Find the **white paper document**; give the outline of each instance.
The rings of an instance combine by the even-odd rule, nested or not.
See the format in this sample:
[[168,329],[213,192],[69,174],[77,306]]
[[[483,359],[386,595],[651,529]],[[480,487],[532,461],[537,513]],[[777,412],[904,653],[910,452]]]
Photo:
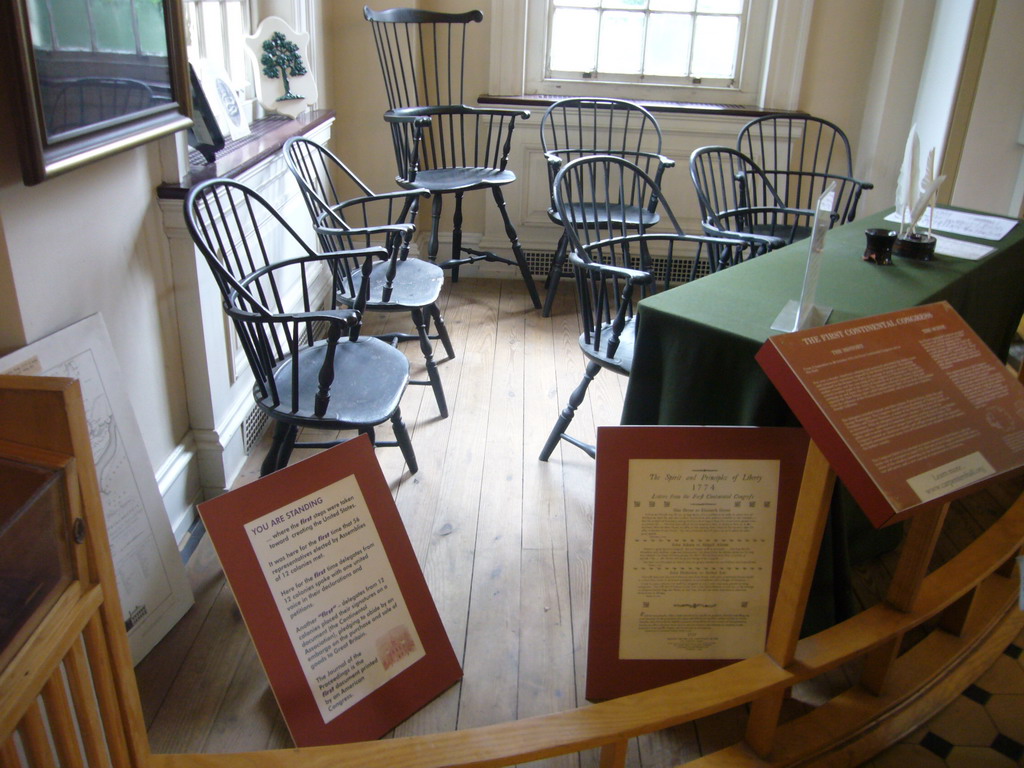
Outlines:
[[324,723],[328,723],[426,655],[355,476],[350,476],[248,523],[246,530]]
[[994,247],[943,236],[936,236],[936,252],[948,256],[970,260],[978,260],[994,252]]
[[[925,212],[919,223],[918,231],[930,229],[952,234],[996,241],[1004,238],[1017,223],[1015,219],[990,215],[951,210],[942,208],[936,208]],[[886,216],[886,221],[900,222],[900,217],[897,211]]]
[[767,624],[779,481],[778,460],[634,459],[630,461],[619,648],[621,659],[713,659],[746,658],[763,651]]

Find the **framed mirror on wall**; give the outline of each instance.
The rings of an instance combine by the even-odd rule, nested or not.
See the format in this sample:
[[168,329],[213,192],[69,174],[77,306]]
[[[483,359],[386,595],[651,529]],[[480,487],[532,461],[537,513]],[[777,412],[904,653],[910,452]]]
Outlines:
[[20,129],[19,144],[24,182],[30,185],[190,126],[190,89],[180,0],[7,0],[8,55],[18,88],[14,109]]

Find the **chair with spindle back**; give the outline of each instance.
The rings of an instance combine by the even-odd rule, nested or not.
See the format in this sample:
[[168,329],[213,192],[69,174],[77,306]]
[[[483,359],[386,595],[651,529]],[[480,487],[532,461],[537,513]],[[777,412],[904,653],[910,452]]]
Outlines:
[[[338,157],[320,144],[304,137],[291,137],[284,143],[283,150],[287,166],[297,181],[324,253],[379,246],[386,249],[387,256],[373,265],[365,303],[366,312],[410,313],[416,333],[394,332],[377,337],[395,341],[418,340],[427,373],[427,380],[410,380],[410,384],[431,385],[441,418],[449,416],[442,382],[433,354],[431,339],[440,340],[449,360],[456,356],[437,302],[445,279],[443,269],[428,261],[408,257],[411,238],[413,234],[412,210],[420,196],[426,196],[422,189],[375,193]],[[343,280],[339,301],[348,307],[355,303],[362,285],[360,273],[354,272],[351,283]],[[432,320],[435,330],[432,336],[427,329]]]
[[[636,302],[669,287],[673,261],[691,259],[689,279],[695,279],[707,250],[730,262],[742,260],[742,252],[750,247],[744,240],[685,234],[655,181],[644,170],[626,158],[609,155],[585,155],[563,165],[555,177],[553,191],[555,204],[564,228],[569,257],[576,270],[581,333],[577,342],[587,361],[584,376],[561,411],[540,453],[540,461],[547,461],[561,439],[595,457],[595,446],[566,433],[594,378],[603,368],[628,376],[632,368],[637,326]],[[653,210],[656,206],[662,213],[662,228],[654,227],[659,221],[635,214],[637,210]],[[664,260],[664,278],[656,280],[653,261],[656,256]]]
[[[409,362],[402,352],[381,339],[359,335],[374,259],[388,256],[385,248],[368,248],[317,254],[263,197],[239,182],[213,178],[190,189],[184,205],[185,220],[193,240],[202,253],[222,293],[223,302],[255,378],[253,393],[256,406],[276,423],[273,442],[260,470],[264,476],[287,465],[300,428],[352,430],[367,434],[375,445],[399,446],[411,473],[418,471],[412,444],[399,407],[409,379]],[[376,441],[374,427],[390,420],[395,441]],[[326,447],[338,441],[316,441],[297,444],[303,447]],[[355,297],[350,307],[341,302],[340,296]],[[360,275],[358,292],[355,288],[356,274]]]
[[[696,149],[690,156],[690,170],[698,200],[704,232],[711,236],[743,239],[751,245],[747,257],[761,255],[810,236],[815,209],[788,208],[762,169],[745,154],[731,147],[707,146]],[[729,266],[735,253],[719,254],[712,264],[713,269]]]
[[[621,99],[567,98],[552,103],[540,121],[541,146],[546,158],[549,175],[549,191],[553,190],[554,178],[561,165],[582,156],[600,154],[622,157],[636,164],[660,186],[664,171],[676,163],[662,154],[662,131],[653,114],[639,104]],[[566,257],[567,238],[552,195],[548,214],[550,219],[562,229],[547,279],[546,293],[542,315],[549,316]],[[658,222],[657,197],[622,212],[632,219],[642,218],[648,227]]]
[[[507,167],[516,120],[529,118],[528,110],[469,106],[465,99],[465,69],[467,61],[467,34],[469,25],[484,20],[480,10],[452,14],[406,8],[376,11],[364,6],[364,17],[370,22],[389,104],[383,117],[391,129],[398,170],[397,183],[408,189],[427,189],[432,195],[432,226],[428,246],[429,258],[437,259],[442,201],[446,194],[454,197],[451,257],[438,263],[452,272],[453,282],[458,280],[460,266],[482,260],[517,266],[535,307],[542,306],[526,258],[508,211],[502,188],[516,180],[515,173]],[[464,193],[489,189],[500,214],[514,259],[462,246],[462,202]]]
[[788,208],[815,208],[819,197],[831,183],[835,183],[830,206],[833,226],[847,223],[855,218],[858,204],[864,191],[873,189],[873,184],[853,177],[852,153],[847,135],[831,121],[807,115],[773,114],[753,119],[741,128],[737,138],[737,149],[752,159],[763,171]]

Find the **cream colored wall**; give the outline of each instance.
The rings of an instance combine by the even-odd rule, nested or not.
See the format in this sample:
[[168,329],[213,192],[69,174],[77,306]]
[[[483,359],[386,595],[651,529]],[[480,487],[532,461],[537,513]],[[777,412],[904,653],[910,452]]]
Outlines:
[[[86,166],[30,188],[22,184],[17,156],[8,151],[0,160],[0,302],[0,351],[8,351],[44,337],[96,312],[105,320],[152,466],[158,470],[187,435],[189,427],[167,246],[154,193],[159,182],[158,147],[152,144]],[[9,101],[0,119],[0,137],[14,138]]]
[[867,79],[873,67],[874,52],[884,0],[817,0],[814,7],[799,101],[799,108],[811,114],[830,120],[843,128],[855,148],[859,145],[861,123],[867,92]]
[[1024,63],[1019,52],[1019,35],[1024,26],[1024,4],[1017,0],[998,0],[992,24],[987,55],[984,61],[958,172],[952,203],[1019,217],[1024,194]]

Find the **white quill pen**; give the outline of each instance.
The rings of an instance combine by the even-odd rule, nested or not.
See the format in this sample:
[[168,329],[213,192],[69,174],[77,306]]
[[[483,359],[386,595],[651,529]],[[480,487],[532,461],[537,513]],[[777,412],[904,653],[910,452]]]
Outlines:
[[[910,214],[910,231],[912,234],[918,221],[924,213],[937,190],[946,177],[940,176],[931,180],[926,188],[922,188],[921,192]],[[924,182],[922,179],[922,187]]]
[[905,149],[903,161],[897,185],[896,198],[895,204],[900,213],[901,221],[899,233],[902,237],[906,232],[906,218],[908,211],[913,210],[918,199],[918,195],[920,172],[920,143],[915,123],[910,131]]
[[[931,200],[938,186],[932,184],[935,177],[935,149],[934,147],[929,150],[922,172],[920,183],[920,193],[927,205]],[[934,207],[932,207],[929,222],[929,228],[928,235],[931,236],[931,222],[934,215]],[[914,223],[910,227],[913,232]]]

